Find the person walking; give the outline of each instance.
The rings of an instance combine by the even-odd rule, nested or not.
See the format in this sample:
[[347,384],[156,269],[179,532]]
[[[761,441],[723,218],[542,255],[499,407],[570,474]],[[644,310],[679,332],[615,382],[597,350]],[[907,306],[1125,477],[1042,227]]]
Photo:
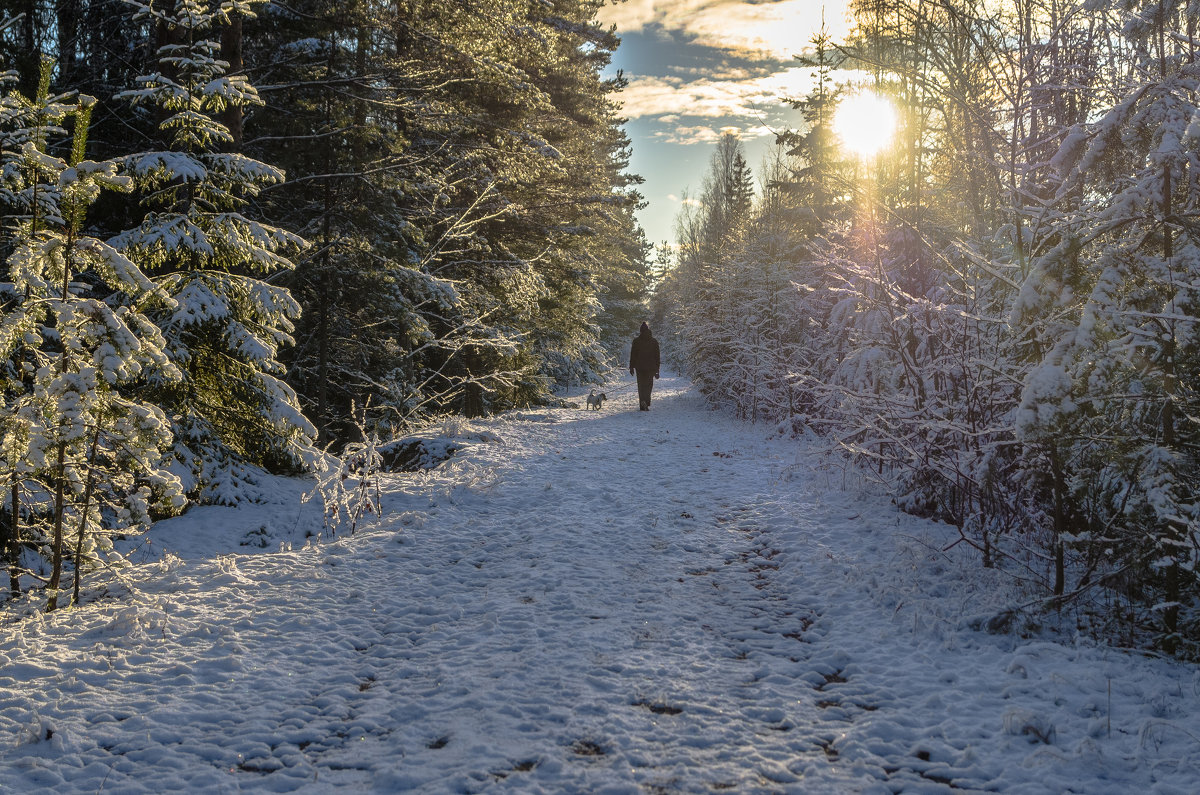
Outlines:
[[642,322],[638,336],[633,340],[629,360],[630,375],[636,375],[639,395],[639,408],[643,411],[649,410],[654,379],[659,378],[660,364],[660,355],[659,342],[652,336],[648,322]]

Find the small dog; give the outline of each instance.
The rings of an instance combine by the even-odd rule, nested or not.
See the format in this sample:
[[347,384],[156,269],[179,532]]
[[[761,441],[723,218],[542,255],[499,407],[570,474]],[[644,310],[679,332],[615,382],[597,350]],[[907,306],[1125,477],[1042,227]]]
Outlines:
[[608,398],[604,392],[596,393],[593,389],[587,397],[587,409],[590,410],[594,408],[596,411],[601,410],[602,402]]

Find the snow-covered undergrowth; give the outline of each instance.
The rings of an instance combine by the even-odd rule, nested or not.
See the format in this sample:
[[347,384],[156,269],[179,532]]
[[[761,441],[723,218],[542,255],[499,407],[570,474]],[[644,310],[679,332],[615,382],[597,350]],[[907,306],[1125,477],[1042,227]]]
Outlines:
[[988,575],[944,526],[906,515],[794,441],[764,439],[764,430],[706,413],[683,380],[660,380],[651,413],[637,412],[631,382],[609,384],[604,410],[562,409],[522,412],[453,427],[458,452],[435,470],[384,475],[382,515],[361,524],[357,533],[313,543],[321,509],[300,503],[303,485],[281,480],[275,504],[201,509],[155,527],[121,580],[96,581],[88,605],[20,618],[10,605],[0,638],[0,782],[18,792],[306,791],[539,792],[1190,792],[1200,776],[1200,698],[1195,667],[1075,642],[982,633],[970,628],[1018,597]]

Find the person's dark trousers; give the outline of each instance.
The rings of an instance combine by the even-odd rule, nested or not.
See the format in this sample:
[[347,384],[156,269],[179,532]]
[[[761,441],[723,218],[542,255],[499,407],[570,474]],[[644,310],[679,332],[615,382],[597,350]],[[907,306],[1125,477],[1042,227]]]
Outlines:
[[649,408],[654,379],[653,373],[638,370],[636,374],[639,396],[639,405],[640,409],[645,410]]

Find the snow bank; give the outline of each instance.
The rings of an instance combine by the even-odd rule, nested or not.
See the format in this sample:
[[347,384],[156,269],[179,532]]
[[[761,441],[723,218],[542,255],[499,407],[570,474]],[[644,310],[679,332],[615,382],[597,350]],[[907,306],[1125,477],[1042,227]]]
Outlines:
[[321,511],[298,503],[305,484],[280,480],[275,503],[196,511],[153,528],[136,571],[95,587],[83,608],[8,620],[0,632],[0,774],[15,792],[173,791],[666,792],[1189,792],[1200,770],[1200,706],[1194,667],[1087,644],[972,629],[1018,596],[990,576],[944,526],[904,515],[826,458],[705,412],[681,379],[659,381],[652,412],[637,412],[632,381],[610,384],[603,412],[558,408],[462,424],[444,438],[470,443],[437,467],[386,476],[382,518],[351,535],[314,543]]

